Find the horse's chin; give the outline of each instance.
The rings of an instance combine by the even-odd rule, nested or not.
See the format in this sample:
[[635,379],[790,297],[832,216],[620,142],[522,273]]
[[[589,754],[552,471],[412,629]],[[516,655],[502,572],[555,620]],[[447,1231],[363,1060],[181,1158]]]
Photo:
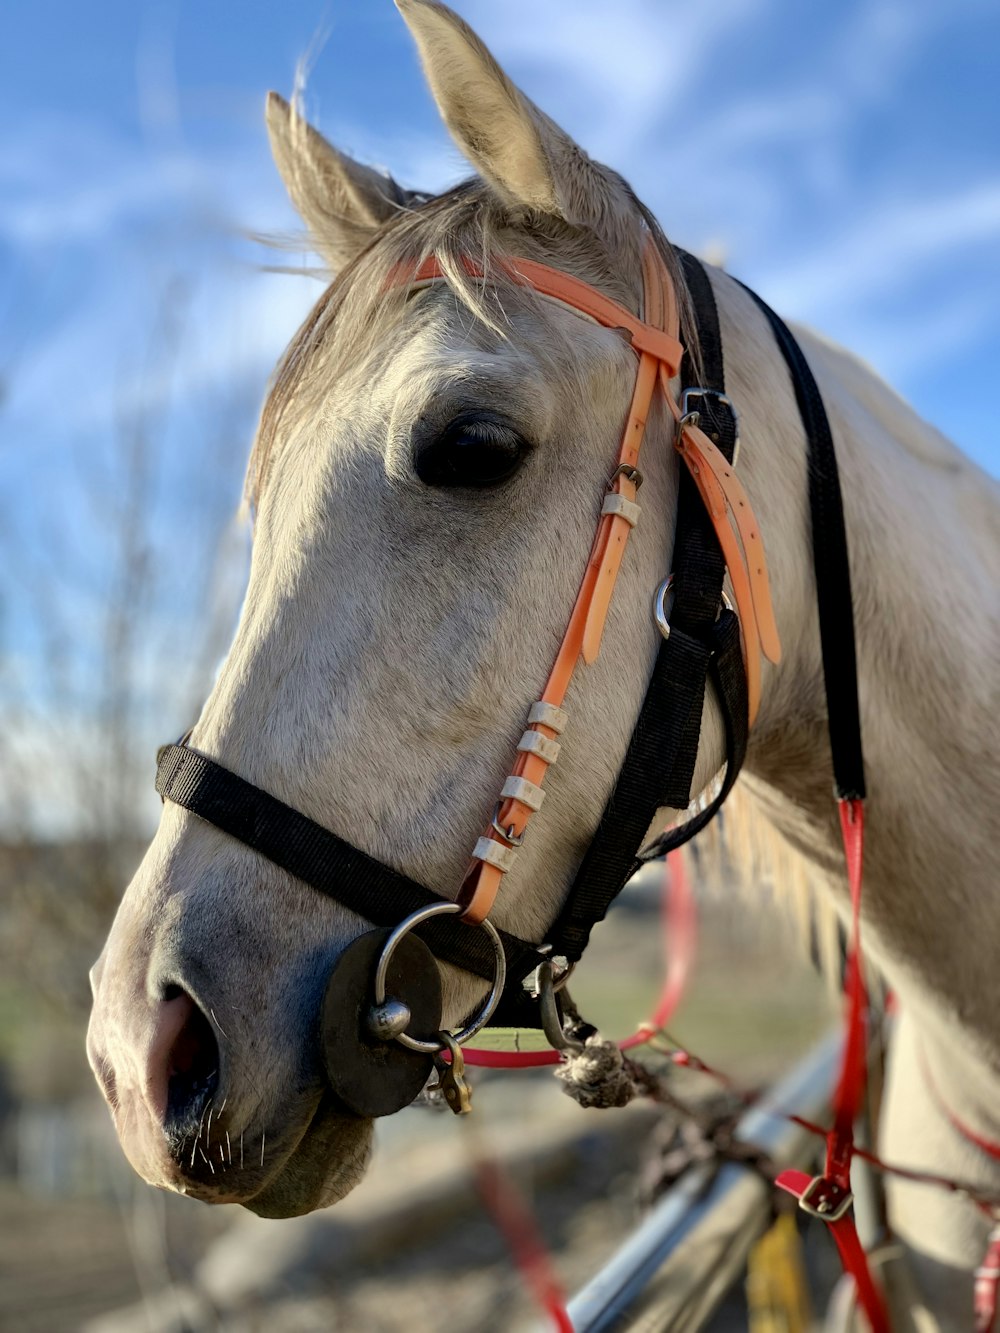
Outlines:
[[341,1201],[362,1180],[371,1157],[372,1122],[322,1107],[306,1133],[278,1173],[258,1192],[240,1203],[258,1216],[275,1219],[299,1216]]

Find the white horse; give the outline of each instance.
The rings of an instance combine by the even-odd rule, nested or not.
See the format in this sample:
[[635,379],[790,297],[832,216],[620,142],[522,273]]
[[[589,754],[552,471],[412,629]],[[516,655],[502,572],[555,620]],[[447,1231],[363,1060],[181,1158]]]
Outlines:
[[[273,94],[266,113],[277,165],[316,245],[339,274],[291,345],[272,387],[249,475],[257,525],[249,587],[236,638],[190,744],[437,892],[453,896],[509,764],[526,708],[546,676],[588,555],[599,497],[631,397],[636,359],[621,336],[501,278],[497,256],[533,258],[581,278],[635,311],[640,300],[643,217],[632,193],[613,171],[595,163],[517,90],[464,22],[432,0],[399,0],[445,123],[478,175],[444,197],[424,201],[335,150]],[[852,564],[869,797],[865,946],[901,1000],[881,1148],[890,1161],[954,1175],[1000,1194],[1000,1163],[957,1130],[955,1116],[988,1141],[1000,1141],[1000,984],[997,979],[997,762],[995,486],[853,356],[803,331],[800,340],[825,396],[839,456]],[[363,1177],[372,1126],[343,1113],[326,1086],[316,1040],[317,1010],[332,962],[365,922],[169,802],[94,970],[90,1053],[130,1160],[149,1182],[213,1202],[236,1201],[266,1217],[295,1215],[339,1200]],[[713,270],[730,390],[742,417],[740,473],[765,535],[784,661],[764,669],[762,700],[742,782],[768,819],[816,865],[837,905],[847,900],[831,779],[810,547],[805,449],[788,375],[762,314],[736,282]],[[670,567],[677,475],[670,417],[658,403],[644,445],[643,519],[630,542],[599,659],[571,684],[571,725],[545,801],[492,914],[498,926],[543,941],[615,781],[657,649],[649,598]],[[971,1271],[983,1255],[988,1222],[966,1201],[926,1187],[890,1182],[892,1219],[927,1307],[945,1327],[970,1327]],[[395,264],[436,253],[452,279],[412,293],[385,287]],[[695,787],[705,786],[724,760],[719,713],[707,703]],[[453,1024],[483,996],[483,982],[446,968],[445,1020]],[[416,466],[431,448],[453,450],[465,485],[422,481]],[[463,273],[462,255],[491,268],[496,281],[477,285]]]

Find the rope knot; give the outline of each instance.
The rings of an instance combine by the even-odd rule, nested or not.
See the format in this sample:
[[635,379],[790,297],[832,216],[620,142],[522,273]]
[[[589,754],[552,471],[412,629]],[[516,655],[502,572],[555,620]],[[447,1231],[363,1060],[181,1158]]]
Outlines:
[[563,1091],[585,1108],[624,1107],[639,1093],[622,1053],[615,1042],[602,1039],[598,1033],[588,1037],[581,1049],[566,1051],[562,1065],[554,1072],[563,1085]]

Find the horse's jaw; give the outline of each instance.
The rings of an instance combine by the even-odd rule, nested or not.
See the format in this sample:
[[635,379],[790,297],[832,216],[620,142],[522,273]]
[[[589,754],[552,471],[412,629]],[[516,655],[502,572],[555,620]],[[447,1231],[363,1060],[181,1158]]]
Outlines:
[[371,1123],[337,1110],[330,1094],[325,1094],[314,1117],[278,1172],[256,1193],[247,1198],[233,1200],[259,1216],[267,1218],[295,1217],[339,1202],[362,1181],[370,1160],[373,1136]]

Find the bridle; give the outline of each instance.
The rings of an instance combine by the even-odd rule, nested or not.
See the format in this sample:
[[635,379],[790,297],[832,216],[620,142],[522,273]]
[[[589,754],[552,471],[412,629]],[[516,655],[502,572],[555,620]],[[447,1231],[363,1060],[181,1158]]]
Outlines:
[[[581,956],[592,929],[638,864],[638,849],[659,807],[688,807],[707,680],[714,680],[727,732],[727,766],[721,791],[707,809],[669,837],[670,847],[694,835],[722,804],[744,760],[747,733],[760,703],[760,654],[777,663],[780,653],[759,526],[732,464],[738,441],[736,414],[724,391],[718,319],[711,288],[700,264],[686,256],[687,273],[700,287],[699,330],[716,364],[714,382],[683,385],[679,403],[671,386],[684,360],[674,282],[650,237],[642,255],[643,313],[641,318],[579,279],[533,260],[501,260],[503,275],[626,337],[638,359],[636,380],[622,438],[610,467],[595,538],[563,639],[540,697],[530,704],[515,758],[456,899],[442,899],[183,743],[160,749],[156,787],[161,794],[230,834],[381,928],[396,928],[386,949],[390,955],[403,935],[415,929],[437,957],[493,981],[488,1001],[455,1038],[462,1043],[490,1019],[538,1025],[522,980],[548,958],[573,963]],[[595,661],[629,534],[640,518],[638,457],[656,389],[676,421],[675,445],[684,463],[673,573],[658,590],[655,606],[663,642],[616,787],[558,919],[541,946],[494,929],[487,916],[544,797],[544,778],[559,754],[566,694],[578,664]],[[394,269],[386,285],[416,287],[445,279],[440,263],[433,257]],[[401,1029],[390,1034],[401,1044],[429,1052],[441,1049],[441,1039],[422,1040]],[[728,567],[736,608],[723,602],[722,580]],[[482,279],[482,270],[466,259],[468,275]],[[668,591],[674,597],[669,620],[665,609]],[[658,839],[654,854],[661,855],[669,844]]]
[[[575,277],[527,259],[501,260],[504,276],[626,335],[639,361],[626,425],[603,497],[596,536],[561,645],[540,698],[529,704],[517,755],[455,900],[441,898],[182,742],[158,752],[157,791],[216,826],[373,924],[339,956],[329,980],[322,1019],[327,1075],[346,1108],[367,1117],[388,1114],[413,1101],[435,1064],[454,1073],[462,1045],[488,1021],[542,1027],[537,1002],[521,984],[525,977],[579,960],[594,927],[637,866],[676,848],[699,832],[722,806],[740,770],[760,698],[760,657],[780,658],[762,541],[748,498],[736,477],[737,417],[725,390],[721,335],[712,286],[702,265],[688,254],[680,257],[696,314],[702,375],[696,384],[679,339],[676,295],[665,263],[649,237],[643,252],[643,314],[640,318]],[[576,667],[595,659],[629,533],[639,519],[639,450],[656,388],[675,421],[675,448],[685,465],[680,474],[672,573],[657,591],[653,609],[662,637],[644,700],[616,784],[563,907],[542,945],[496,930],[487,916],[544,797],[543,778],[559,754],[566,693]],[[874,1332],[888,1330],[886,1314],[850,1213],[854,1122],[866,1081],[866,995],[860,967],[860,915],[865,792],[849,560],[833,438],[818,386],[795,338],[773,310],[747,289],[768,321],[790,373],[807,443],[813,560],[833,768],[852,900],[852,932],[847,964],[845,1045],[822,1175],[786,1169],[775,1182],[828,1225]],[[657,809],[689,807],[706,688],[711,679],[725,728],[726,767],[714,797],[687,821],[641,846]],[[435,957],[493,982],[485,1005],[458,1033],[440,1032],[441,992]],[[433,257],[395,270],[389,284],[414,286],[443,280],[445,272]],[[445,1094],[454,1109],[463,1109],[454,1077]],[[736,606],[722,595],[728,569]],[[481,269],[466,260],[468,275],[485,279]],[[679,403],[671,382],[681,372]]]

